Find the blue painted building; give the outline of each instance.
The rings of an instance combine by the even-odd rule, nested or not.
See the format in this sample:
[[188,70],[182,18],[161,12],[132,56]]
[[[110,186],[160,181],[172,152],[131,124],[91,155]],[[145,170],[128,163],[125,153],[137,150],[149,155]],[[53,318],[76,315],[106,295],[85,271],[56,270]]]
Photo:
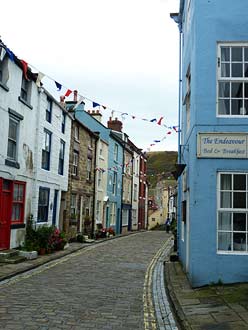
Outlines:
[[[116,234],[121,234],[121,214],[122,192],[122,176],[123,154],[123,148],[120,142],[111,134],[111,130],[105,126],[98,120],[94,116],[95,112],[89,113],[84,110],[84,103],[81,103],[76,109],[75,113],[75,117],[80,121],[93,132],[98,132],[101,139],[108,144],[108,168],[104,169],[103,175],[107,175],[107,195],[105,199],[105,223],[107,228],[111,227],[115,230]],[[70,102],[67,102],[67,106],[71,106]]]
[[179,138],[179,148],[178,211],[178,239],[179,257],[191,282],[194,287],[220,281],[227,283],[248,281],[248,93],[248,16],[243,14],[248,12],[248,2],[243,0],[181,0],[179,13],[170,15],[179,26],[180,48],[179,123],[181,130]]

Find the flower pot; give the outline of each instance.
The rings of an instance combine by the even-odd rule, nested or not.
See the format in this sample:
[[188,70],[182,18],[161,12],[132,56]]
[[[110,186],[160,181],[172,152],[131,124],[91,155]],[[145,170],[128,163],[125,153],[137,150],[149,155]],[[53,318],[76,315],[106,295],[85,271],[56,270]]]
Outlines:
[[45,255],[46,253],[46,248],[40,248],[39,251],[39,255]]

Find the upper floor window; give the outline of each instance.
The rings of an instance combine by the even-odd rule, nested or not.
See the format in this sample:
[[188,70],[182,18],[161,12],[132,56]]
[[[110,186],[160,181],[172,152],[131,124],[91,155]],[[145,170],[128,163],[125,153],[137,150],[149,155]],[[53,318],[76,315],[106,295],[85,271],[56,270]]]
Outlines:
[[114,146],[114,161],[118,161],[118,146],[116,143]]
[[79,159],[79,155],[78,151],[74,150],[73,152],[73,156],[72,171],[72,175],[77,176],[78,174],[78,167]]
[[66,117],[66,115],[63,111],[62,116],[61,131],[63,133],[65,133]]
[[99,170],[98,173],[98,188],[101,188],[102,184],[102,175],[103,175],[101,170]]
[[248,173],[219,173],[218,178],[218,223],[217,227],[218,241],[218,251],[223,252],[248,252],[247,240],[248,230]]
[[51,123],[52,117],[52,103],[53,103],[51,99],[49,98],[47,98],[47,102],[46,113],[46,122],[47,120],[50,124]]
[[18,139],[18,135],[19,121],[14,118],[15,117],[10,116],[9,119],[9,124],[8,141],[7,154],[7,158],[14,161],[17,161],[17,153]]
[[19,137],[20,121],[24,119],[24,117],[20,114],[13,110],[9,108],[8,110],[9,114],[9,127],[8,134],[7,155],[7,159],[5,160],[5,164],[9,166],[14,166],[12,167],[20,168],[20,167],[17,161],[18,159],[18,151]]
[[74,136],[75,140],[79,141],[79,127],[75,125],[74,130]]
[[116,195],[117,183],[117,174],[115,171],[113,174],[112,190],[113,195]]
[[65,142],[62,140],[60,140],[60,144],[59,159],[58,174],[63,175],[64,171],[64,164],[65,148]]
[[46,130],[44,130],[44,137],[42,151],[42,168],[46,170],[50,170],[50,161],[51,145],[51,141],[52,133]]
[[133,198],[135,202],[136,200],[137,202],[138,196],[138,188],[137,184],[134,184]]
[[5,51],[4,49],[0,47],[0,85],[6,90],[8,90],[8,86],[7,88],[6,84],[9,78],[8,61],[8,56],[4,55],[5,54],[1,55],[1,50],[4,51]]
[[30,104],[31,96],[31,92],[32,82],[28,80],[26,80],[24,76],[22,78],[21,91],[20,95],[19,100],[27,106],[32,109],[32,106]]
[[92,159],[91,158],[87,158],[87,180],[91,180],[91,176],[92,164]]
[[218,51],[218,115],[223,116],[248,116],[248,44],[227,44],[219,44]]

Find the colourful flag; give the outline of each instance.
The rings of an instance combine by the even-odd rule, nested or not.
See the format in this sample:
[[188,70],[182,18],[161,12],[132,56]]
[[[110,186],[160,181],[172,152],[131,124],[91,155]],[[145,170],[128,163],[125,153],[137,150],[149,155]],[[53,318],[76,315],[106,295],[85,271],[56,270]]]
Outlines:
[[25,79],[29,81],[28,76],[27,78],[28,63],[23,60],[20,60],[22,65],[23,73]]
[[59,92],[62,88],[62,85],[56,81],[55,80],[55,84]]
[[157,124],[160,125],[161,125],[161,124],[163,117],[162,117],[158,120]]
[[72,90],[68,89],[65,94],[64,96],[67,97],[72,93]]

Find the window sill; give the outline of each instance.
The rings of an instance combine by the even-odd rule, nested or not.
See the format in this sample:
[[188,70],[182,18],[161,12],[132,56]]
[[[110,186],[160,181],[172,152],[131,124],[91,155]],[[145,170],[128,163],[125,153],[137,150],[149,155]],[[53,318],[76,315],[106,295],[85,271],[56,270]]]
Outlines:
[[18,100],[24,104],[25,105],[32,110],[33,108],[29,103],[19,96],[18,99]]
[[48,171],[49,173],[50,169],[51,168],[46,169],[48,168],[42,168],[44,167],[40,168],[45,171]]
[[80,177],[77,175],[73,175],[72,173],[72,179],[75,180],[80,180]]
[[0,83],[0,87],[6,91],[7,91],[8,93],[9,89],[6,84],[5,84],[1,82]]
[[11,229],[16,229],[25,228],[25,224],[23,223],[14,223],[14,221],[11,225]]
[[5,159],[5,165],[19,169],[20,169],[20,164],[16,161],[8,159]]

